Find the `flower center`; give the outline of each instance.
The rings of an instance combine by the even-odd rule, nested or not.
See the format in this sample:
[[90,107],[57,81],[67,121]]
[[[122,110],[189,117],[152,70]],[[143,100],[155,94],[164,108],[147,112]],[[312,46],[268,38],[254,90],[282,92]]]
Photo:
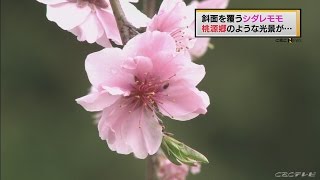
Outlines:
[[[170,79],[174,77],[175,75],[172,76],[165,80],[162,80],[158,77],[154,77],[149,75],[149,73],[145,73],[143,78],[138,78],[136,75],[134,78],[135,82],[132,84],[132,88],[131,92],[129,96],[125,97],[124,101],[120,106],[120,108],[128,106],[129,110],[129,114],[130,113],[136,109],[142,107],[147,110],[150,110],[156,113],[160,113],[158,108],[162,105],[161,99],[167,98],[168,100],[169,95],[166,91],[170,86]],[[171,99],[171,101],[176,101],[173,99]]]
[[192,33],[188,27],[184,27],[186,28],[178,28],[172,31],[170,34],[175,40],[176,44],[176,51],[179,52],[184,50],[188,50],[192,44],[191,42],[192,38],[193,40]]
[[[143,108],[146,110],[154,112],[156,114],[160,114],[159,109],[160,108],[165,111],[172,117],[168,111],[162,106],[163,100],[175,102],[175,99],[170,97],[167,90],[171,86],[169,80],[177,75],[175,74],[165,80],[162,80],[158,77],[153,77],[148,74],[150,73],[144,73],[144,77],[140,78],[136,76],[134,78],[134,82],[132,85],[131,83],[132,89],[129,96],[124,96],[120,104],[119,108],[126,108],[129,114],[139,108]],[[160,119],[157,120],[161,123]]]
[[148,73],[145,73],[145,78],[142,80],[137,77],[135,77],[135,83],[133,86],[133,91],[131,92],[131,96],[133,99],[133,103],[142,106],[151,110],[155,110],[156,107],[157,109],[157,103],[160,103],[160,100],[161,96],[166,95],[168,96],[168,94],[164,94],[163,91],[167,89],[169,86],[169,82],[160,80],[160,78],[152,77],[148,76]]

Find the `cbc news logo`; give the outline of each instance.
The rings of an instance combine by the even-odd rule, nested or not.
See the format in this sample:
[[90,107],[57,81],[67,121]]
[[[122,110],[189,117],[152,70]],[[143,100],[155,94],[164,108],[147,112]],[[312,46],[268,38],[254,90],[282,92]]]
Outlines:
[[275,177],[280,178],[309,178],[307,177],[311,178],[315,178],[316,176],[316,172],[276,172],[275,175]]

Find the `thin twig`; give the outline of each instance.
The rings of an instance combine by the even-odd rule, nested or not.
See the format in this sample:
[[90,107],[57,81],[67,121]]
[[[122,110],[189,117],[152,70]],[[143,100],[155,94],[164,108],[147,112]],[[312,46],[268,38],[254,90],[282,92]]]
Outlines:
[[[136,28],[128,22],[122,9],[119,0],[110,0],[110,4],[112,8],[117,24],[121,38],[123,45],[124,45],[132,38],[138,34],[139,34],[139,31],[145,31],[145,29],[138,29]],[[150,156],[149,156],[147,160],[147,166],[146,179],[149,180],[158,180],[156,169],[158,165],[157,158],[157,154],[154,155]],[[155,12],[156,0],[146,0],[143,2],[148,4],[144,4],[145,11],[146,10],[148,9],[147,15],[149,15],[149,17],[153,16]]]
[[156,11],[156,0],[144,0],[143,3],[143,10],[146,15],[151,18],[152,17],[155,15]]
[[147,158],[147,167],[146,176],[146,180],[158,180],[157,174],[156,170],[157,171],[158,162],[157,161],[157,154],[150,156]]
[[138,30],[127,20],[123,11],[120,4],[119,0],[110,0],[110,4],[112,8],[117,24],[120,34],[123,45],[124,45],[132,38],[138,34],[139,34]]
[[[153,155],[148,157],[147,162],[146,180],[159,180],[158,176],[157,175],[158,162],[157,158],[158,154],[157,153]],[[143,0],[143,12],[150,18],[151,18],[155,15],[156,11],[156,0]]]

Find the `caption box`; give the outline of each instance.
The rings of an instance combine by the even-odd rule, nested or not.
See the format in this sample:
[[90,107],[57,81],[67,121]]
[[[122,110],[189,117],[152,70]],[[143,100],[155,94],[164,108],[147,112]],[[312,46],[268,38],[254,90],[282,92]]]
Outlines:
[[219,9],[195,9],[195,36],[198,37],[301,37],[301,9],[279,10],[281,9],[273,10],[233,10],[227,9],[223,10]]

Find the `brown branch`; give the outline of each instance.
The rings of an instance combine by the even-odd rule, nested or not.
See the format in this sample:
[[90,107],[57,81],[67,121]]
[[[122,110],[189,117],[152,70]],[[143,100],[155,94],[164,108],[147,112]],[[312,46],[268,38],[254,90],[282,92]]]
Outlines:
[[138,34],[139,34],[138,30],[127,20],[123,11],[120,4],[119,0],[110,0],[110,3],[116,20],[119,31],[123,45],[124,45],[132,38]]
[[[119,0],[110,0],[110,4],[112,8],[117,24],[118,29],[120,34],[123,45],[124,45],[132,38],[138,34],[139,34],[139,31],[145,32],[145,28],[136,29],[126,18],[120,3]],[[158,180],[156,169],[158,165],[157,158],[157,154],[154,155],[150,156],[149,156],[147,160],[147,166],[146,179],[149,180]],[[155,12],[156,1],[154,0],[145,0],[144,3],[147,3],[147,6],[144,5],[145,10],[148,9],[147,15],[149,15],[149,17],[153,16]],[[148,7],[150,8],[145,8]]]
[[147,158],[147,167],[146,176],[146,180],[158,180],[157,171],[158,162],[157,159],[157,154],[153,155],[152,155]]
[[146,15],[150,18],[151,18],[155,15],[156,11],[156,0],[144,0],[143,3],[143,10]]

